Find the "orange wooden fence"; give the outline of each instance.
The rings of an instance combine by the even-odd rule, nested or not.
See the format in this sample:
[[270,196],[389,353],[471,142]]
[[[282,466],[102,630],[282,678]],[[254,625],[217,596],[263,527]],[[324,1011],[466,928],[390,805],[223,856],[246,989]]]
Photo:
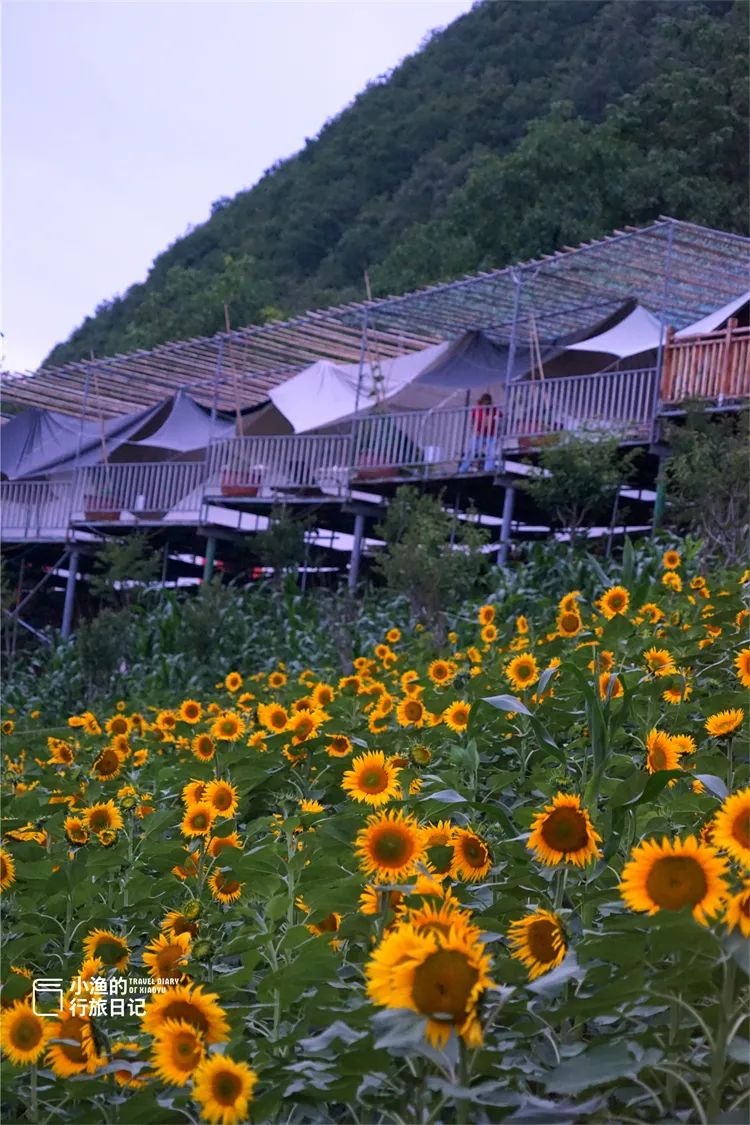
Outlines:
[[664,351],[661,384],[661,400],[663,404],[679,403],[687,399],[696,398],[721,401],[730,398],[750,397],[750,327],[737,327],[737,320],[731,320],[725,329],[699,336],[675,339],[674,329],[669,329]]

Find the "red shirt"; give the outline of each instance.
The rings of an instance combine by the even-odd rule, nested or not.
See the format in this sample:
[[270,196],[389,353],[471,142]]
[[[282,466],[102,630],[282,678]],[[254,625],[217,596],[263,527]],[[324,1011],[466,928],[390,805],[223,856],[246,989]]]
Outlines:
[[494,436],[496,431],[496,426],[497,418],[502,415],[498,408],[491,405],[477,405],[472,410],[471,418],[472,420],[472,427],[475,434],[483,436]]

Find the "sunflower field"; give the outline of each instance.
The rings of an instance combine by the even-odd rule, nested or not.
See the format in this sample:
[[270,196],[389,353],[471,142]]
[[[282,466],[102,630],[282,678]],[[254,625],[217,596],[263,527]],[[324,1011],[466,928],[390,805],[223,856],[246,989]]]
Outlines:
[[463,607],[442,650],[424,626],[393,618],[341,676],[327,664],[304,666],[281,647],[257,665],[216,667],[216,687],[189,697],[125,698],[71,714],[15,705],[3,712],[2,971],[3,1120],[64,1123],[415,1122],[746,1122],[748,1114],[748,948],[750,936],[750,785],[748,724],[750,571],[701,571],[695,553],[674,547],[642,564],[627,543],[619,581],[586,596],[574,588],[552,599],[542,582],[519,607],[501,596]]

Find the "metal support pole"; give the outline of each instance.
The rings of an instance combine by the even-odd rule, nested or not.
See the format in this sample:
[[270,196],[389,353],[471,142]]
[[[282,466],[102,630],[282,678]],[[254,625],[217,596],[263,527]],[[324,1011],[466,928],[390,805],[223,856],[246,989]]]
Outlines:
[[352,548],[348,578],[348,588],[350,592],[354,592],[357,584],[360,564],[362,543],[364,528],[364,515],[358,512],[355,517]]
[[216,546],[216,540],[215,536],[208,536],[206,543],[206,552],[204,560],[203,577],[203,583],[209,582],[213,576]]
[[666,493],[666,457],[660,455],[656,481],[656,492],[653,511],[652,522],[652,535],[658,531],[662,525],[665,511]]
[[504,495],[502,518],[499,547],[497,557],[497,562],[499,566],[505,566],[507,561],[511,536],[511,527],[515,494],[515,488],[511,485],[506,485]]
[[76,580],[80,554],[78,550],[74,549],[70,552],[68,563],[68,572],[65,591],[62,625],[62,638],[69,638],[72,628]]
[[664,340],[667,330],[668,303],[670,294],[674,226],[670,221],[668,229],[664,265],[664,281],[662,295],[662,303],[659,316],[660,324],[660,333],[657,354],[655,383],[652,400],[652,417],[651,438],[654,442],[657,436],[664,351]]

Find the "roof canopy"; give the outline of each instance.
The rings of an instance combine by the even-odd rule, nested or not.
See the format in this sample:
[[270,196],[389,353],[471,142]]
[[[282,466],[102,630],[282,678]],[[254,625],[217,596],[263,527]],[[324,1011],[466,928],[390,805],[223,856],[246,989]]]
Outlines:
[[480,329],[497,343],[507,343],[514,331],[524,343],[534,334],[544,346],[612,312],[631,296],[665,323],[681,329],[733,299],[747,286],[750,239],[664,217],[646,228],[621,230],[606,238],[563,250],[536,260],[467,277],[400,296],[348,304],[291,319],[162,346],[145,351],[73,363],[24,376],[5,375],[1,390],[7,402],[43,406],[51,401],[65,413],[110,417],[151,405],[181,387],[189,387],[198,401],[230,411],[264,401],[271,389],[322,358],[340,366],[360,362],[366,328],[365,359],[385,359],[458,337],[467,330]]
[[750,306],[750,290],[725,305],[676,333],[676,338],[681,338],[713,332],[724,327],[731,318],[740,317],[743,313],[745,322],[747,321],[748,306]]
[[231,436],[235,431],[234,423],[211,415],[182,391],[151,408],[111,420],[80,420],[55,412],[33,408],[17,415],[4,426],[0,451],[2,476],[15,479],[65,472],[74,468],[109,461],[116,463],[184,459],[197,450],[205,449],[211,440]]

